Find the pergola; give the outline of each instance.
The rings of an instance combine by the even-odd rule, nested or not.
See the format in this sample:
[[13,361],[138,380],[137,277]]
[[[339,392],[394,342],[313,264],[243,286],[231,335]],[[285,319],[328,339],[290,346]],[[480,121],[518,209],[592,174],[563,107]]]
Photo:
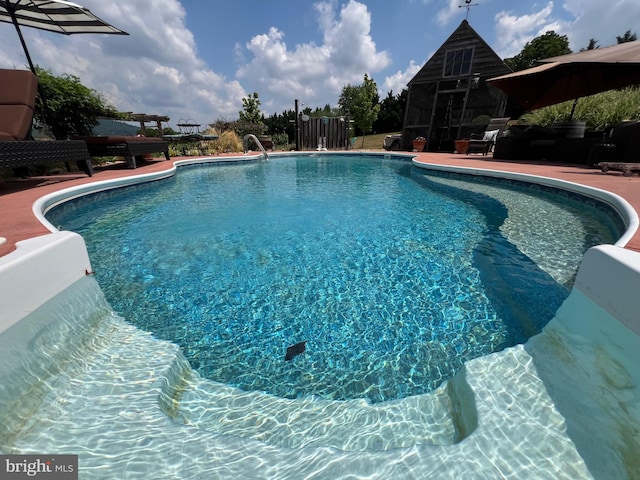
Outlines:
[[166,116],[141,114],[137,113],[126,112],[121,120],[130,121],[135,121],[140,123],[140,128],[142,135],[146,135],[146,123],[151,122],[156,122],[156,127],[158,130],[161,137],[163,134],[162,122],[169,122],[170,117]]

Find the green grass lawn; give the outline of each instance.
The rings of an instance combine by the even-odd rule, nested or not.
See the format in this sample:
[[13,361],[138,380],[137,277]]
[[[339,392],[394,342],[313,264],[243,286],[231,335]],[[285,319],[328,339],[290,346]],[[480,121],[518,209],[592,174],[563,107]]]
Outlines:
[[402,133],[400,132],[390,132],[392,133],[387,133],[367,135],[364,138],[364,148],[362,145],[363,140],[362,136],[358,136],[353,147],[355,149],[362,149],[366,150],[379,149],[383,149],[383,141],[385,136],[393,134]]

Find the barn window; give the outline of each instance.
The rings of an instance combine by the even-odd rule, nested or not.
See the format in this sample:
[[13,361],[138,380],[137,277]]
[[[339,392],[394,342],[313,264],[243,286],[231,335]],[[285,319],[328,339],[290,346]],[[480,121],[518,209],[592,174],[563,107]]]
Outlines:
[[470,73],[473,54],[473,48],[471,47],[457,50],[451,50],[446,52],[443,77],[448,77],[466,75]]

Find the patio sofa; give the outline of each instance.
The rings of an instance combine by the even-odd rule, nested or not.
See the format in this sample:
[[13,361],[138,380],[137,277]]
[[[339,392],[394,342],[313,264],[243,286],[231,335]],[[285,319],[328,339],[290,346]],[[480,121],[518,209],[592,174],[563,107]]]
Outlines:
[[138,159],[139,160],[148,154],[162,152],[167,160],[170,160],[169,149],[168,142],[159,138],[150,137],[118,136],[81,136],[73,138],[86,142],[91,157],[118,156],[124,157],[128,168],[136,169]]
[[561,163],[587,164],[591,149],[597,144],[602,142],[604,132],[598,131],[586,131],[585,124],[560,124],[549,127],[545,127],[538,125],[513,125],[506,130],[497,138],[493,157],[497,159],[514,160],[544,160]]
[[38,85],[37,78],[31,71],[25,70],[0,69],[0,168],[24,169],[30,166],[58,163],[65,163],[69,169],[69,162],[75,161],[80,169],[89,175],[93,174],[90,154],[85,143],[81,141],[34,141],[31,136],[31,131]]
[[631,121],[621,123],[612,129],[610,136],[606,139],[606,143],[615,146],[612,153],[612,160],[627,162],[632,163],[640,162],[640,122]]
[[618,170],[623,172],[625,176],[629,176],[633,172],[640,171],[640,122],[632,121],[626,121],[619,124],[612,129],[608,136],[604,138],[602,143],[596,144],[592,149],[589,156],[589,165],[595,167],[600,167],[604,173],[609,170]]

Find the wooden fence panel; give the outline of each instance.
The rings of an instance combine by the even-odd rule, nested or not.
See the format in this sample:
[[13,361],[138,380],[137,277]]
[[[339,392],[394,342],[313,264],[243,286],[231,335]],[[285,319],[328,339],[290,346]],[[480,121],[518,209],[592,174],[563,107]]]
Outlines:
[[309,118],[303,121],[301,115],[298,120],[299,124],[300,140],[300,148],[303,150],[343,150],[349,148],[349,122],[348,117],[329,117]]

